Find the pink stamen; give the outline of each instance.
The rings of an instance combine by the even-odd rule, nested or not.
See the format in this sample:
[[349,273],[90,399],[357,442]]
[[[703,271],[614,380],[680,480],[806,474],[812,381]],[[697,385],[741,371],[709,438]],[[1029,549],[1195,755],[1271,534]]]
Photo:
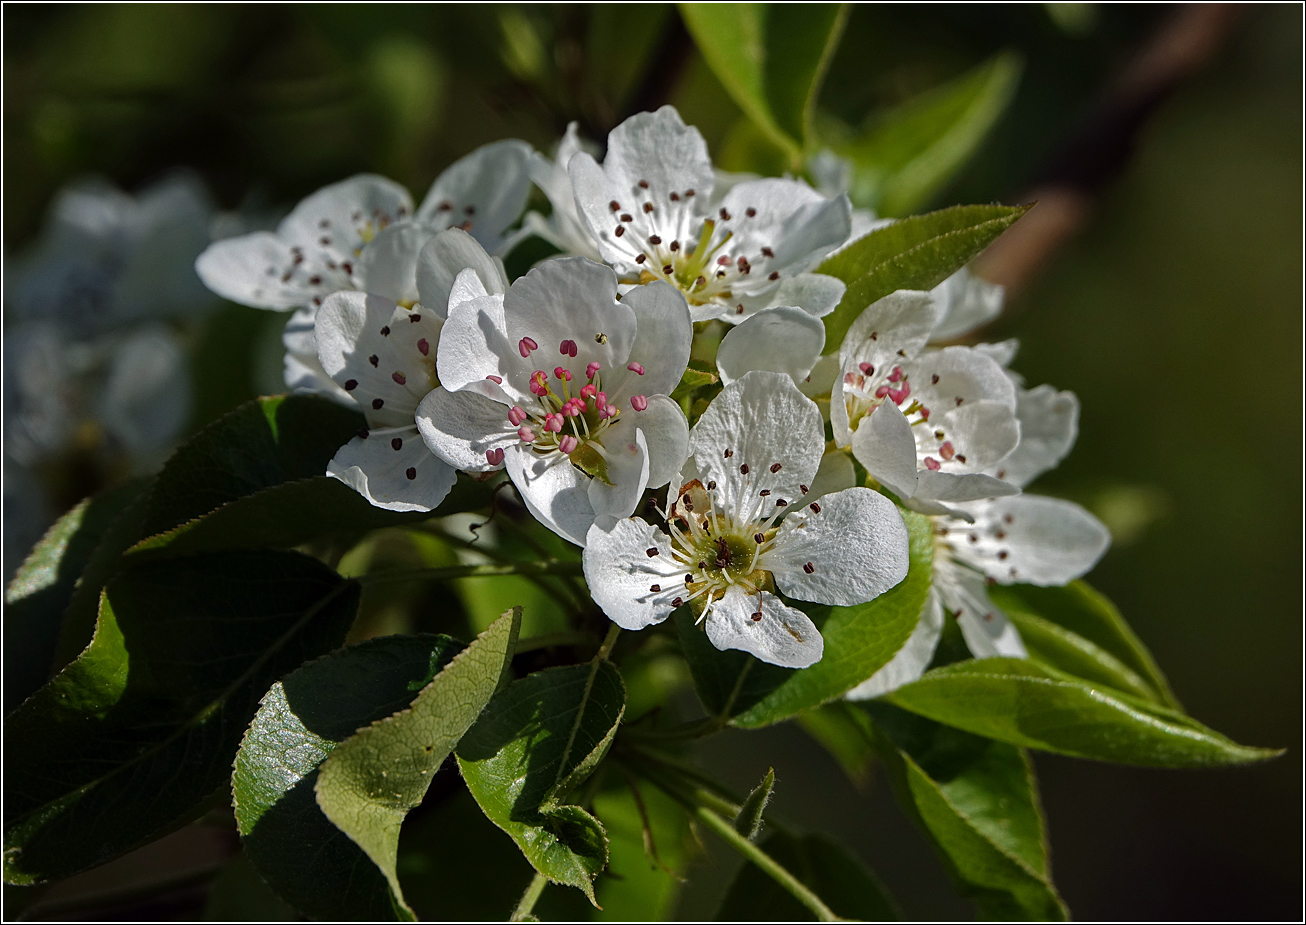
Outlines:
[[925,457],[924,462],[927,469],[931,471],[938,471],[941,467],[941,463],[932,457]]
[[890,382],[897,383],[902,379],[904,374],[902,368],[899,366],[894,366],[888,378]]
[[619,413],[619,409],[614,405],[608,404],[599,412],[601,418],[610,418],[614,417]]
[[576,342],[572,340],[568,339],[562,341],[560,345],[560,353],[565,356],[574,357],[577,355],[578,349]]
[[564,423],[564,417],[560,414],[554,413],[550,413],[545,416],[544,431],[557,433],[562,430]]
[[890,389],[888,392],[888,397],[897,405],[901,405],[907,396],[909,391],[905,389],[896,390]]
[[554,372],[555,378],[562,380],[571,381],[573,377],[571,372],[560,366],[555,368]]
[[644,367],[639,362],[632,362],[627,367],[628,370],[634,372],[639,375],[644,375],[645,371]]
[[604,407],[607,403],[607,396],[605,392],[601,391],[596,391],[594,398],[597,407]]
[[922,405],[919,409],[919,413],[922,421],[928,421],[930,414],[930,410]]
[[502,464],[504,460],[504,450],[500,447],[485,451],[488,463],[492,466],[497,466]]
[[648,400],[646,396],[640,395],[635,395],[630,400],[631,405],[634,410],[642,412],[648,408]]
[[845,374],[844,380],[846,384],[851,385],[856,385],[858,376],[854,373],[850,372]]
[[530,389],[532,393],[542,397],[548,394],[547,375],[542,371],[537,371],[532,374]]
[[944,441],[939,448],[939,452],[945,461],[951,461],[956,454],[954,445],[949,441]]
[[880,385],[875,391],[874,396],[877,398],[884,398],[890,394],[890,387],[887,385]]
[[868,362],[863,362],[859,364],[859,368],[864,375],[871,375],[874,371],[874,365]]
[[517,431],[519,438],[524,442],[529,443],[535,441],[535,433],[529,426],[521,426]]
[[520,354],[523,358],[527,358],[532,350],[538,349],[538,344],[531,337],[523,337],[519,342],[519,350]]
[[518,406],[514,406],[509,410],[508,417],[513,426],[520,426],[527,418],[526,412]]
[[578,439],[574,436],[568,435],[561,438],[559,442],[559,448],[561,452],[568,455],[575,451],[579,443]]
[[494,375],[487,375],[485,378],[490,381],[492,381],[497,384],[502,384],[502,378],[498,376]]
[[598,373],[602,366],[597,362],[590,362],[586,368],[586,375],[587,379],[592,379]]
[[596,387],[592,384],[587,384],[581,388],[580,395],[582,399],[593,399],[596,393]]

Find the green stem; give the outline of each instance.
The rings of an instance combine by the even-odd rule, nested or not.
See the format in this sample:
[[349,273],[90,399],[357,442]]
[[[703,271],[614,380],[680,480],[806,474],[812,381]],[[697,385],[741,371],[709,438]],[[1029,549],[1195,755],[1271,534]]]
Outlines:
[[572,726],[560,760],[555,785],[562,780],[568,772],[568,759],[587,708],[594,682],[601,663],[606,660],[621,630],[619,625],[612,623],[602,644],[590,663],[590,670],[580,702],[580,707]]
[[549,881],[544,875],[537,872],[525,891],[509,918],[509,922],[520,922],[525,921],[531,916],[533,908]]
[[535,562],[517,562],[493,564],[464,565],[406,570],[397,570],[365,574],[356,580],[365,585],[397,581],[434,581],[468,577],[487,577],[513,575],[529,576],[548,575],[578,575],[582,573],[582,563],[578,561],[560,560],[547,560]]
[[[572,576],[550,576],[560,579],[563,594],[559,592],[559,587],[545,580],[546,576],[532,575],[528,574],[523,576],[567,607],[578,613],[584,611],[586,597]],[[436,536],[444,541],[495,560],[505,564],[517,561],[491,546],[468,541],[445,530],[439,524],[421,524],[421,532]],[[551,555],[528,538],[522,537],[539,556],[541,560],[551,559]],[[562,600],[565,593],[566,601]]]
[[700,806],[694,812],[694,816],[713,831],[731,847],[762,870],[812,912],[821,921],[840,921],[839,917],[810,889],[758,847],[737,831],[732,823],[706,807]]

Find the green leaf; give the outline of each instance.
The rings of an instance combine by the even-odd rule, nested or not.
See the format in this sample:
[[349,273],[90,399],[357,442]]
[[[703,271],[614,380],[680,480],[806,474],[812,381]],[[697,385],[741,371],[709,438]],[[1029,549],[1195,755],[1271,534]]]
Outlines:
[[1133,765],[1160,767],[1203,767],[1246,763],[1275,757],[1281,750],[1243,747],[1176,711],[1124,694],[1097,687],[1026,659],[988,658],[956,663],[929,671],[918,680],[884,696],[887,700],[912,712],[973,733],[1017,745],[1073,756]]
[[522,610],[516,607],[491,625],[427,684],[407,708],[362,729],[339,745],[321,765],[315,788],[317,802],[323,813],[361,847],[390,883],[397,911],[408,919],[413,914],[404,902],[396,871],[396,856],[401,825],[407,813],[421,802],[438,767],[480,715],[507,672],[520,627]]
[[1182,709],[1163,674],[1145,645],[1135,634],[1112,603],[1081,579],[1062,587],[1041,588],[1029,585],[996,586],[990,589],[991,599],[1005,611],[1034,615],[1068,630],[1113,656],[1147,682],[1152,692],[1149,696],[1174,709]]
[[678,402],[691,396],[700,389],[718,382],[719,378],[714,372],[704,369],[698,369],[691,365],[687,367],[683,374],[680,382],[669,397]]
[[[825,643],[822,659],[808,668],[786,672],[780,684],[733,719],[736,726],[757,727],[774,723],[839,697],[874,674],[896,654],[915,627],[930,586],[933,549],[930,518],[912,512],[902,511],[909,535],[910,565],[908,575],[900,584],[864,605],[852,607],[826,607],[822,605],[802,605],[819,625]],[[822,625],[817,615],[823,611],[829,614]]]
[[848,284],[846,294],[832,313],[824,317],[829,352],[837,351],[849,327],[865,308],[881,298],[900,289],[927,290],[933,288],[973,259],[1033,206],[976,205],[957,206],[918,216],[913,216],[873,231],[821,263],[816,272],[834,276]]
[[897,798],[929,836],[958,889],[976,903],[982,918],[1016,920],[1065,920],[1069,914],[1050,879],[1046,831],[1032,767],[1021,749],[943,726],[878,702],[847,710],[861,724],[883,758]]
[[764,811],[771,798],[775,781],[774,768],[769,768],[767,773],[757,787],[753,789],[745,799],[734,821],[737,832],[750,840],[754,839],[761,829]]
[[6,786],[5,879],[24,884],[61,877],[104,862],[177,826],[203,809],[207,799],[226,786],[241,735],[256,711],[258,698],[281,675],[340,644],[358,606],[358,587],[314,560],[289,552],[236,552],[139,565],[115,577],[106,588],[93,641],[78,658],[9,717],[4,728]]
[[1030,658],[1063,673],[1082,679],[1096,685],[1104,685],[1133,696],[1167,706],[1145,680],[1109,653],[1080,636],[1056,624],[1036,616],[1013,610],[1005,612],[1019,632]]
[[484,715],[458,745],[456,756],[465,781],[487,817],[511,836],[534,867],[553,882],[576,887],[594,902],[593,879],[608,861],[607,839],[601,823],[580,807],[562,802],[568,791],[587,777],[606,753],[625,710],[625,692],[619,672],[604,659],[590,664],[548,669],[518,680],[492,701]]
[[319,808],[314,790],[322,762],[359,729],[408,707],[420,689],[464,647],[446,635],[389,636],[364,642],[303,665],[272,686],[263,699],[236,756],[233,780],[233,804],[246,858],[279,895],[304,914],[316,919],[391,920],[397,916],[386,877],[351,838],[334,825]]
[[[824,835],[793,836],[775,832],[762,845],[766,853],[816,893],[835,913],[844,918],[865,921],[895,921],[901,919],[901,913],[881,882],[859,857],[842,845]],[[753,863],[746,863],[731,884],[715,916],[717,921],[815,921],[815,915]]]
[[853,160],[854,174],[851,196],[857,205],[875,209],[882,215],[903,216],[929,203],[971,157],[1010,103],[1018,84],[1022,66],[1020,56],[1005,51],[951,82],[915,97],[876,118],[863,134],[842,150]]
[[4,613],[4,709],[6,714],[49,680],[63,617],[73,595],[75,584],[86,568],[105,533],[127,505],[140,495],[146,486],[142,481],[134,481],[82,501],[58,520],[32,550],[6,589]]
[[[594,813],[603,825],[609,840],[608,876],[601,877],[596,884],[597,901],[603,910],[595,918],[607,921],[664,921],[672,919],[683,876],[691,860],[693,849],[687,817],[682,806],[657,788],[631,780],[629,787],[598,792],[594,801]],[[638,802],[630,787],[638,787]]]
[[733,4],[681,3],[682,16],[703,57],[727,91],[762,134],[795,162],[810,139],[817,96],[847,19],[847,4],[768,5],[747,3]]

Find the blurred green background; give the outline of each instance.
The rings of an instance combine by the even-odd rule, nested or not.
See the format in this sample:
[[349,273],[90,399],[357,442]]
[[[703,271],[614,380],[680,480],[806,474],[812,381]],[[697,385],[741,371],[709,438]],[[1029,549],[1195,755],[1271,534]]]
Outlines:
[[[1121,173],[1097,194],[1090,220],[986,334],[1022,340],[1015,367],[1029,379],[1076,391],[1083,405],[1079,447],[1038,489],[1084,502],[1113,528],[1117,543],[1089,579],[1114,600],[1165,668],[1189,713],[1243,743],[1287,747],[1279,760],[1249,769],[1185,773],[1125,769],[1039,755],[1037,763],[1050,825],[1055,878],[1077,919],[1296,918],[1301,915],[1302,387],[1302,10],[1279,5],[1251,9],[1213,61],[1153,113]],[[420,195],[441,168],[479,144],[513,135],[548,151],[570,119],[595,141],[631,112],[673,101],[719,153],[739,112],[695,52],[672,6],[75,6],[8,6],[4,12],[4,248],[12,254],[33,240],[54,191],[76,177],[98,173],[130,191],[178,165],[198,170],[223,208],[271,216],[324,184],[365,169],[391,175]],[[1026,64],[1015,100],[979,152],[933,204],[1021,200],[1057,148],[1172,9],[1070,4],[1020,6],[857,6],[821,97],[823,109],[849,123],[942,83],[1005,48],[1020,51]],[[912,917],[969,917],[932,855],[877,781],[860,793],[801,731],[789,726],[758,733],[727,733],[703,747],[706,761],[742,788],[776,763],[780,816],[849,841],[877,869]],[[267,346],[282,318],[228,305],[213,315],[195,350],[197,426],[268,386]],[[679,905],[682,916],[708,915],[733,868],[715,856],[699,866]]]

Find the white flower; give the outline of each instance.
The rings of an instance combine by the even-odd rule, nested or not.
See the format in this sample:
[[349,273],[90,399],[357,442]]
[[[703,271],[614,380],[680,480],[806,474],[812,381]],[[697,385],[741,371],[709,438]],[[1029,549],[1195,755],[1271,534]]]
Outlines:
[[594,598],[613,621],[631,630],[660,622],[685,603],[695,607],[712,643],[719,649],[742,649],[762,660],[787,667],[805,667],[821,659],[824,641],[809,618],[777,597],[776,589],[795,599],[846,606],[867,602],[902,581],[908,570],[908,535],[899,513],[887,498],[866,488],[849,488],[812,500],[809,496],[825,448],[820,411],[784,374],[758,370],[726,386],[693,428],[684,485],[669,495],[664,530],[638,518],[623,519],[608,531],[596,524],[590,531],[583,559],[585,578]]
[[500,263],[489,256],[461,229],[449,229],[434,236],[421,251],[412,272],[420,301],[400,300],[369,292],[343,291],[328,295],[315,317],[314,328],[319,361],[335,385],[357,401],[368,425],[335,455],[326,473],[350,485],[377,507],[399,511],[428,511],[439,505],[456,480],[456,470],[429,451],[419,434],[415,417],[419,404],[439,383],[436,373],[437,351],[455,273],[461,271],[462,284],[479,293],[506,291],[507,281]]
[[[884,694],[920,676],[932,657],[947,615],[955,617],[971,652],[977,657],[1003,656],[1025,657],[1027,653],[1016,629],[987,595],[987,583],[1024,583],[1042,586],[1062,585],[1088,572],[1105,552],[1111,539],[1106,527],[1079,505],[1049,497],[1024,494],[958,504],[958,517],[943,515],[932,518],[934,541],[933,583],[915,631],[889,664],[847,695],[852,699],[866,699]],[[1075,442],[1078,406],[1074,395],[1045,385],[1019,393],[1021,445],[1002,461],[994,473],[1021,486],[1057,464]]]
[[383,296],[399,304],[416,299],[415,259],[426,241],[435,233],[454,226],[466,231],[489,252],[496,253],[509,241],[504,232],[519,217],[531,188],[528,167],[532,149],[521,141],[506,140],[481,147],[448,167],[435,181],[416,212],[407,189],[381,176],[362,174],[321,189],[299,203],[273,232],[262,231],[214,243],[195,261],[195,269],[209,289],[236,303],[272,310],[297,309],[285,331],[287,385],[297,390],[320,392],[338,400],[349,401],[320,367],[312,331],[316,309],[331,292],[357,290]]
[[578,210],[568,170],[570,159],[582,149],[576,122],[571,122],[559,143],[555,158],[551,161],[537,152],[532,155],[530,170],[531,178],[552,204],[552,214],[547,218],[534,211],[527,212],[523,220],[522,230],[534,233],[567,254],[587,257],[597,262],[603,260],[596,241]]
[[39,242],[32,252],[6,268],[5,299],[21,318],[60,323],[83,339],[121,325],[163,317],[196,314],[212,306],[213,301],[192,270],[195,258],[208,244],[213,207],[205,188],[190,175],[179,174],[154,184],[132,197],[99,180],[64,188],[55,199]]
[[717,318],[733,324],[762,309],[780,305],[797,306],[818,317],[832,311],[844,293],[843,283],[832,277],[806,272],[848,237],[850,207],[846,197],[828,200],[800,181],[770,178],[737,182],[719,199],[713,200],[715,177],[705,142],[697,130],[686,126],[674,108],[665,106],[654,113],[640,113],[611,131],[602,167],[584,151],[572,154],[568,166],[577,205],[605,261],[615,268],[625,285],[665,280],[685,293],[695,322]]
[[506,468],[532,514],[559,535],[581,546],[595,521],[610,523],[633,512],[646,487],[663,486],[675,475],[685,453],[689,429],[679,406],[669,398],[687,366],[693,330],[684,298],[667,284],[636,288],[617,301],[617,281],[611,270],[581,257],[548,260],[513,283],[505,294],[484,293],[461,300],[454,294],[439,350],[438,369],[442,386],[422,401],[417,420],[429,448],[454,467],[472,472]]
[[1004,287],[987,281],[973,274],[966,266],[929,291],[938,308],[938,319],[930,338],[931,342],[949,341],[963,336],[997,318],[1003,309]]
[[982,351],[960,347],[923,351],[937,320],[937,307],[930,293],[900,290],[870,305],[851,327],[840,350],[841,376],[835,380],[831,402],[831,421],[836,445],[847,446],[874,477],[901,497],[909,506],[927,513],[944,513],[952,503],[1017,493],[1019,489],[987,472],[1016,447],[1019,439],[1015,387],[1001,366]]

